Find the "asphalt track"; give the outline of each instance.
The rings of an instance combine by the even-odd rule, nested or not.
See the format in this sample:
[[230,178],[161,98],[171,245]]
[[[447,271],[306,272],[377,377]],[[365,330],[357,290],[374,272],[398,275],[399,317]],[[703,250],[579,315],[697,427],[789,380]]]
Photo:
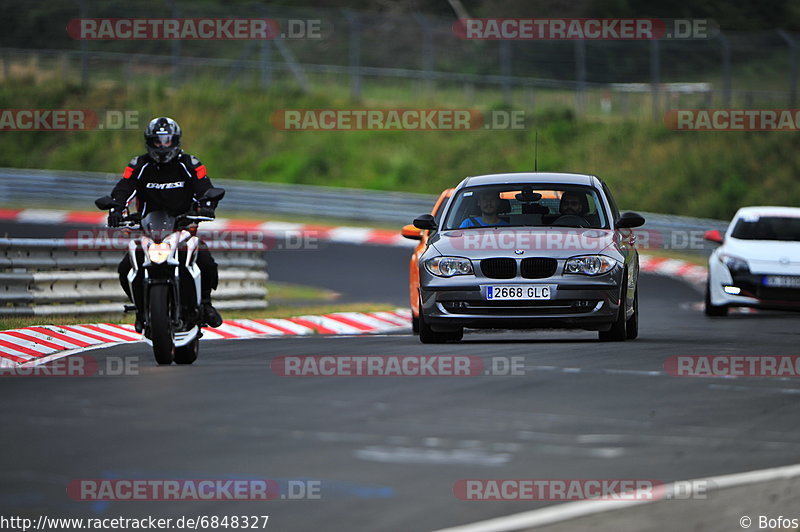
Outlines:
[[[640,339],[622,343],[597,343],[596,333],[563,331],[467,334],[460,345],[424,346],[411,334],[355,337],[303,337],[204,342],[196,366],[157,368],[145,345],[125,345],[91,352],[101,364],[111,357],[132,357],[139,375],[66,378],[5,378],[0,385],[2,420],[0,484],[0,515],[96,517],[270,515],[267,530],[407,531],[435,529],[531,509],[553,502],[467,502],[455,498],[452,487],[460,478],[596,478],[678,480],[796,463],[800,454],[800,383],[795,379],[757,378],[690,378],[669,376],[662,365],[672,355],[798,355],[798,315],[777,313],[740,314],[709,320],[692,306],[701,295],[678,281],[646,275],[641,278]],[[88,478],[209,479],[269,478],[281,482],[306,478],[321,483],[321,499],[260,502],[80,502],[66,496],[69,481]],[[509,357],[524,357],[525,375],[461,377],[281,377],[270,369],[270,360],[279,355],[418,355],[435,353]],[[287,271],[317,278],[320,287],[332,281],[361,290],[344,294],[358,301],[379,288],[393,294],[389,302],[405,302],[404,281],[409,251],[375,246],[356,252],[350,247],[327,246],[305,251]],[[675,523],[664,523],[664,530],[683,530],[677,501]],[[397,271],[379,267],[400,260]]]

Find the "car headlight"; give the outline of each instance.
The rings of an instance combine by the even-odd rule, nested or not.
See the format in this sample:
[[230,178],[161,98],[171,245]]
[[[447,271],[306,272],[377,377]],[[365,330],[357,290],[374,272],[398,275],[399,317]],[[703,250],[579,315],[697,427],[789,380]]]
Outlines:
[[569,274],[579,274],[592,276],[606,273],[612,270],[618,263],[614,258],[602,255],[588,255],[584,256],[574,257],[567,260],[564,269],[564,273]]
[[458,257],[453,257],[441,256],[426,260],[425,265],[427,270],[434,275],[444,277],[451,277],[457,275],[465,275],[474,274],[473,266],[469,259]]
[[749,266],[747,262],[743,259],[732,255],[724,254],[720,254],[719,259],[722,263],[726,265],[731,272],[749,272]]

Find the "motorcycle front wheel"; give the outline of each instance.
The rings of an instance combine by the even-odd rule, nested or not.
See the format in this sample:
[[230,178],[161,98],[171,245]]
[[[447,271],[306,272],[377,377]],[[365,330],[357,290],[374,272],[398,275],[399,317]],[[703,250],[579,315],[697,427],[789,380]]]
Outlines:
[[171,292],[169,285],[165,284],[155,284],[150,287],[149,299],[150,315],[150,337],[156,362],[160,365],[168,365],[172,364],[174,351],[172,323],[169,311],[170,306]]

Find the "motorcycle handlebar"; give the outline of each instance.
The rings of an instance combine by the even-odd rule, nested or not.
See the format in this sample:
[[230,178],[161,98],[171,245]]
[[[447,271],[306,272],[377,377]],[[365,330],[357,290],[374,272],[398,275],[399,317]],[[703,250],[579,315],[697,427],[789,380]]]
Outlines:
[[[141,216],[138,212],[122,217],[122,224],[118,227],[131,228],[141,228]],[[176,216],[176,223],[187,221],[191,222],[214,221],[216,217],[201,216],[187,213]]]

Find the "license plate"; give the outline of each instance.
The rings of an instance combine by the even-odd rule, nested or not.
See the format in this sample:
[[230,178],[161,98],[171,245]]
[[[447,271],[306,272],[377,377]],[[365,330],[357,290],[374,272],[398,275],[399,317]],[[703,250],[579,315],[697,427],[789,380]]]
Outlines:
[[551,287],[539,285],[526,285],[524,286],[490,286],[486,287],[486,300],[547,300],[551,299]]
[[796,276],[765,276],[763,279],[763,284],[769,287],[792,288],[800,288],[800,277]]

